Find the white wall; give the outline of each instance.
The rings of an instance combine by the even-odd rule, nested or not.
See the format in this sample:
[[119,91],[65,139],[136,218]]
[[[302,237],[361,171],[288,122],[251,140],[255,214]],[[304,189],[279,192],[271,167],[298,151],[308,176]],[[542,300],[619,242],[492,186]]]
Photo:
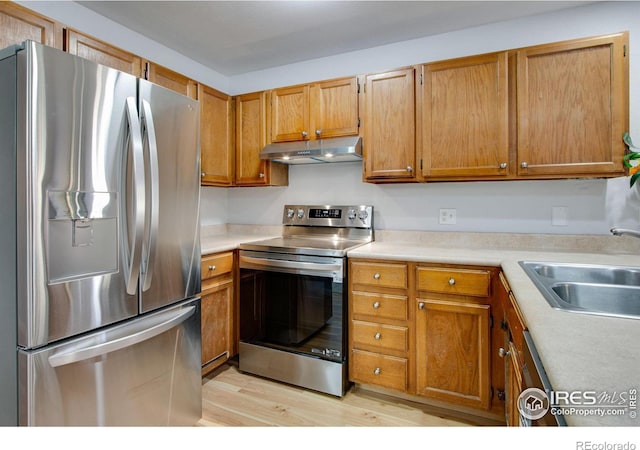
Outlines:
[[[401,229],[556,233],[605,234],[612,225],[640,228],[640,195],[637,190],[628,190],[627,179],[447,183],[382,185],[362,184],[360,163],[290,167],[290,185],[285,188],[202,188],[202,224],[239,223],[277,225],[280,221],[282,206],[286,203],[369,203],[375,205],[377,229]],[[230,94],[235,94],[342,76],[382,71],[408,65],[542,43],[629,30],[630,34],[630,133],[640,142],[640,2],[606,2],[424,38],[246,74],[228,78],[98,14],[76,3],[67,1],[17,1],[28,7],[72,27],[140,55]],[[567,206],[568,226],[551,226],[551,211],[554,206]],[[438,208],[456,208],[457,225],[438,225]]]

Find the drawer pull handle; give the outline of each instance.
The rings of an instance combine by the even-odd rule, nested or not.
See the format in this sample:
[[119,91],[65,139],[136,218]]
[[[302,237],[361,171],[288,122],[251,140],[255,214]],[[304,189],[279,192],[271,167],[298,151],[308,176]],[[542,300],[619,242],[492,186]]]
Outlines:
[[375,376],[376,375],[379,375],[381,372],[380,368],[378,367],[376,368],[375,368],[373,372]]
[[372,306],[373,306],[374,309],[378,309],[380,307],[380,303],[377,301],[375,302],[374,302]]
[[209,265],[208,267],[209,271],[214,271],[216,268],[216,266],[214,265]]
[[374,335],[374,339],[376,340],[380,340],[381,338],[381,334],[382,333],[378,332]]
[[377,280],[380,279],[381,275],[379,273],[375,273],[373,277],[373,278]]
[[454,278],[452,278],[454,277],[450,278],[448,282],[450,283],[448,284],[452,286],[455,285],[456,282]]
[[424,310],[425,306],[425,303],[423,302],[419,302],[419,306],[418,304],[420,310]]
[[499,348],[498,353],[498,355],[502,358],[510,356],[510,352],[505,350],[504,348]]

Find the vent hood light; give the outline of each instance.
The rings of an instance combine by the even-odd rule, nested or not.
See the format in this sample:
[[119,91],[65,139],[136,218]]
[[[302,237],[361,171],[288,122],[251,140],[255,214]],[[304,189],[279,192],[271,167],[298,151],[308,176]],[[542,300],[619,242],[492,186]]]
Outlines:
[[289,164],[299,164],[330,163],[362,161],[362,139],[358,136],[344,137],[323,139],[315,141],[291,142],[268,144],[260,153],[260,159]]

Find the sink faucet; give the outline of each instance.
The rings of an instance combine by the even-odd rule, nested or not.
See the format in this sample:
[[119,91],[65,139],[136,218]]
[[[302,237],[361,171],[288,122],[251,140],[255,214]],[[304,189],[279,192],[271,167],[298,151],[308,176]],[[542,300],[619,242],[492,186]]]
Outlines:
[[619,236],[628,235],[633,237],[640,238],[640,231],[639,231],[628,229],[614,227],[610,229],[610,231],[614,236]]

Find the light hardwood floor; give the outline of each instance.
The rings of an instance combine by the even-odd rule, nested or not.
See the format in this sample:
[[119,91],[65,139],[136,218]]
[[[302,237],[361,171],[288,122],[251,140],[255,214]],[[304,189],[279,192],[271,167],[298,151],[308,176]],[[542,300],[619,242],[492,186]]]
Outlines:
[[203,378],[202,390],[203,400],[203,418],[198,422],[198,426],[293,426],[297,427],[320,426],[373,426],[378,427],[393,426],[397,427],[410,426],[467,426],[473,422],[454,418],[428,406],[352,387],[343,398],[339,398],[323,394],[239,372],[235,364],[225,364],[210,374]]

